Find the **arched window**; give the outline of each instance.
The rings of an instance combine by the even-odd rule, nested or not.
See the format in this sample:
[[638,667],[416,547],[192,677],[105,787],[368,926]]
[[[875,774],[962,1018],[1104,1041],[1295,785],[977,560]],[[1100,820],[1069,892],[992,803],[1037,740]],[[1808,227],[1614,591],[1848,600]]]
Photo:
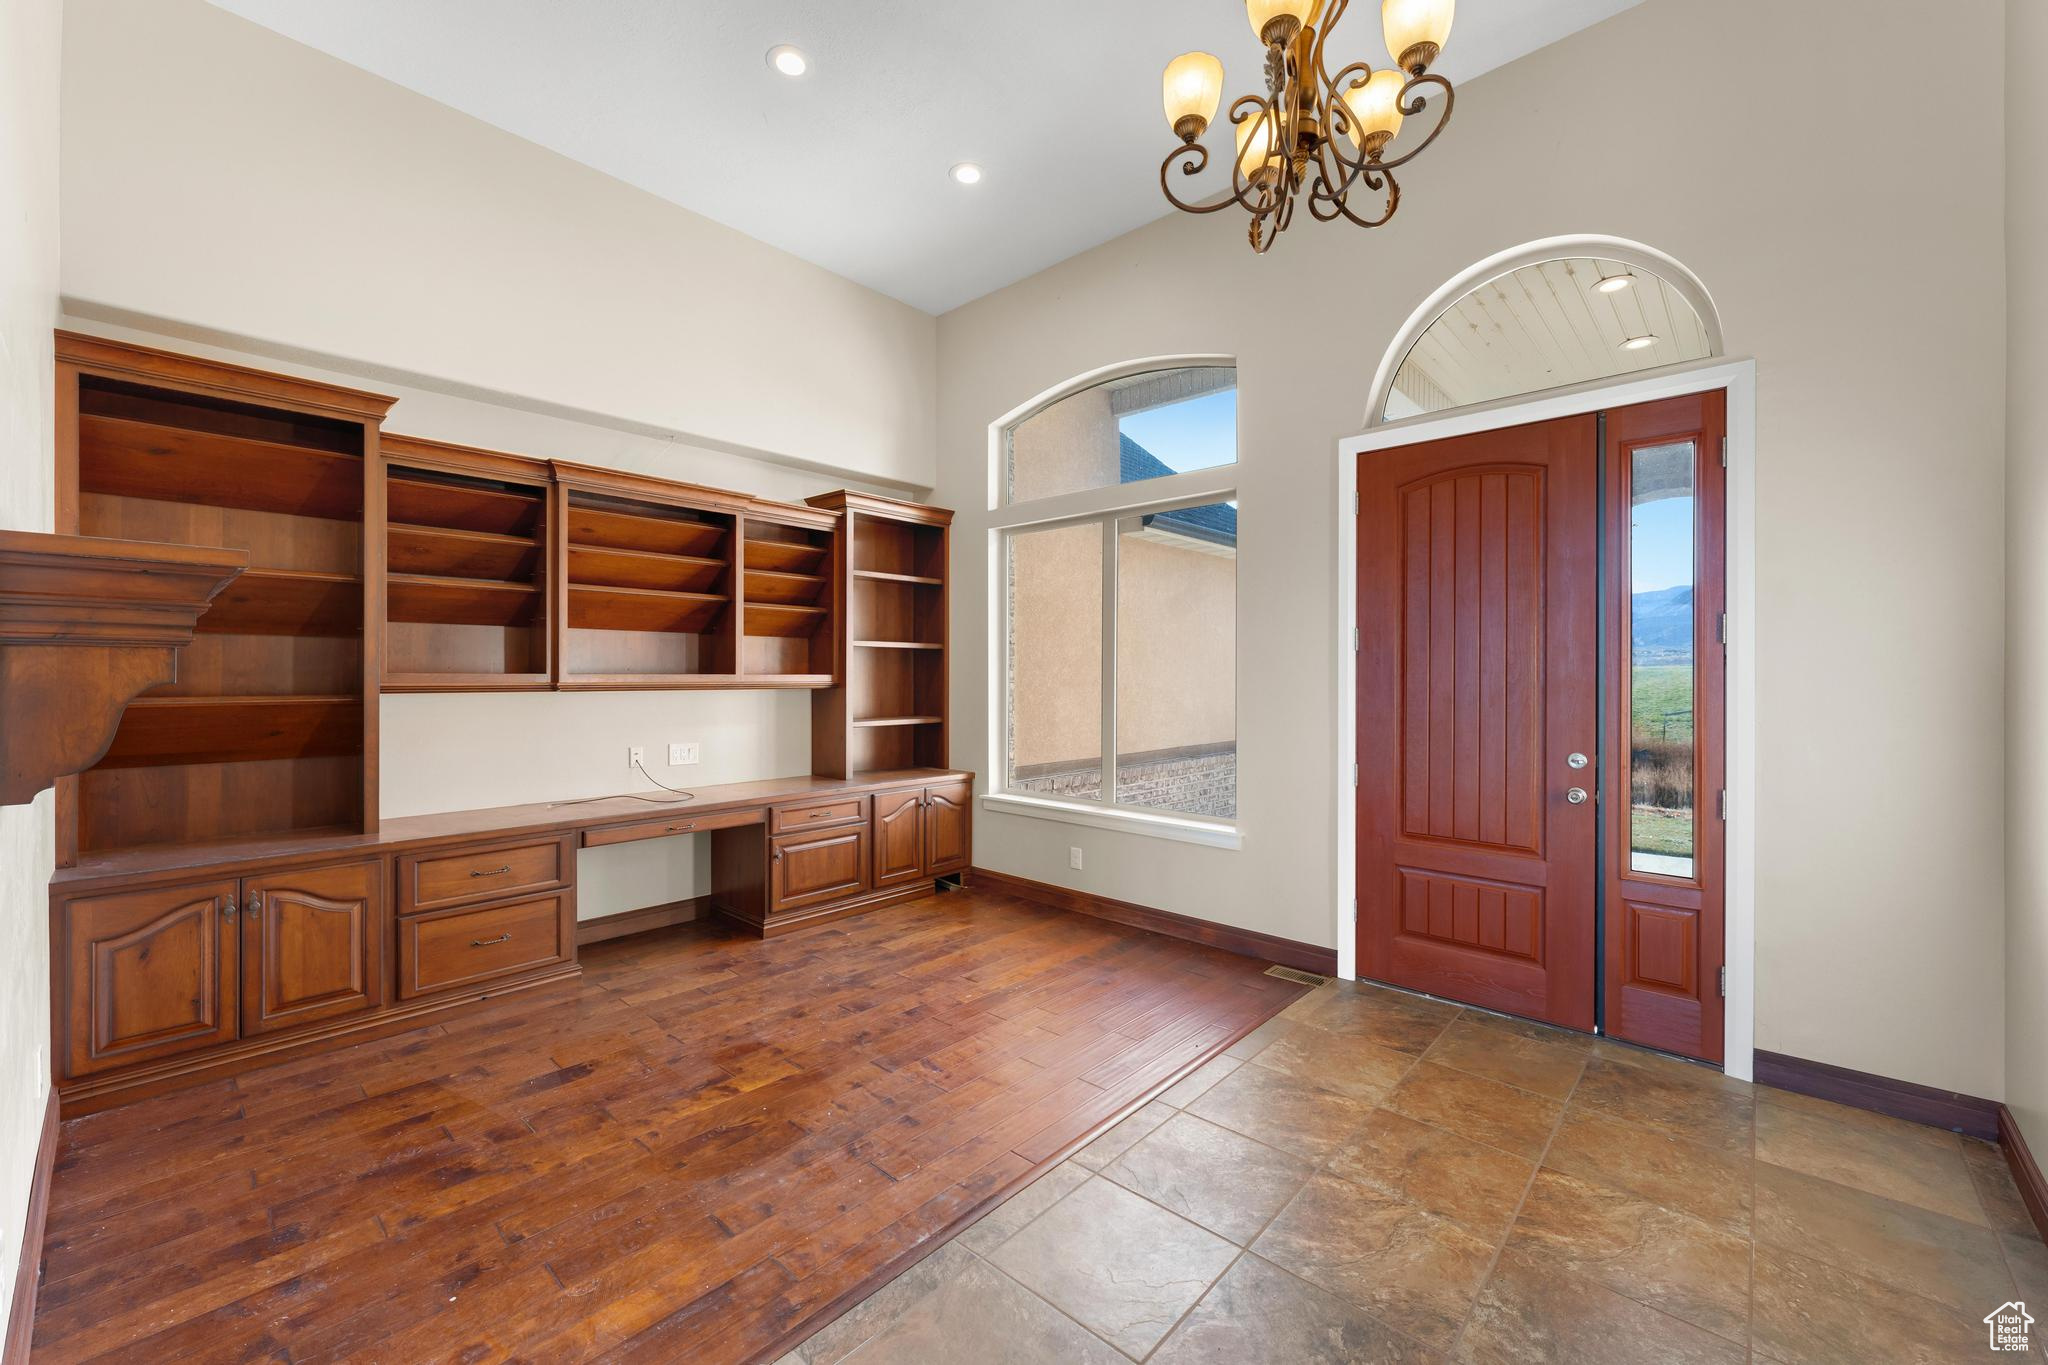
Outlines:
[[994,798],[1022,811],[1218,843],[1234,842],[1237,782],[1235,655],[1238,540],[1236,370],[1227,360],[1206,357],[1134,363],[1084,375],[1006,416],[991,430],[998,506],[992,520],[1001,565],[1002,663],[993,681],[1002,720]]
[[1703,285],[1676,261],[1639,244],[1614,239],[1576,238],[1533,243],[1482,262],[1439,289],[1411,318],[1380,367],[1367,417],[1368,424],[1473,405],[1717,356],[1723,350],[1719,323]]

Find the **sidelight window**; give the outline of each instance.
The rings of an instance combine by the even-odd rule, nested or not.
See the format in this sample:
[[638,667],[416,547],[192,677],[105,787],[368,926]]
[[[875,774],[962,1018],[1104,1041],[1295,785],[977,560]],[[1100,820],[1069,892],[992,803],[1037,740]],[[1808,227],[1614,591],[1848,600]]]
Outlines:
[[1232,368],[1208,366],[1147,370],[1081,389],[1042,406],[1003,431],[1000,452],[1007,507],[997,516],[1004,620],[1000,690],[1002,794],[1106,813],[1124,812],[1223,825],[1237,813],[1236,625],[1239,510],[1235,495],[1236,395]]
[[1690,440],[1634,448],[1630,453],[1629,610],[1629,870],[1688,878],[1695,874],[1696,791],[1695,772],[1696,665],[1694,592],[1697,446]]

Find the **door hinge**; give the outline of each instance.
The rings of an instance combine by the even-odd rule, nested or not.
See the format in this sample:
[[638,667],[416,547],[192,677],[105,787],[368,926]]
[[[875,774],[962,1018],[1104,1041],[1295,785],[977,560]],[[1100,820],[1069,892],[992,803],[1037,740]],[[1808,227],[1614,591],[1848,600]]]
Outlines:
[[1728,467],[1728,439],[1725,434],[1720,440],[1720,461],[1721,465],[1724,469]]
[[1724,822],[1728,819],[1728,800],[1726,790],[1722,789],[1718,792],[1717,801],[1717,808],[1718,818]]
[[1724,610],[1717,616],[1716,634],[1718,643],[1724,646],[1728,643],[1727,622],[1727,615]]
[[1718,978],[1719,996],[1725,999],[1727,995],[1727,967],[1723,964],[1719,969]]
[[1354,651],[1358,651],[1361,647],[1361,633],[1359,628],[1354,626],[1352,634],[1354,638],[1352,642]]
[[1352,779],[1354,787],[1358,786],[1359,780],[1359,764],[1354,761],[1353,766]]
[[1362,492],[1354,491],[1354,515],[1362,514]]

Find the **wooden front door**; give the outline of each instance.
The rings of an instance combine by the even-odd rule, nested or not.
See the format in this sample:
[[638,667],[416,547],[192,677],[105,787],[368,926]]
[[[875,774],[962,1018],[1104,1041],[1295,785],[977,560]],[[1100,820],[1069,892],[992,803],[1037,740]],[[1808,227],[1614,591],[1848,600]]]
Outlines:
[[1359,972],[1393,984],[1586,1031],[1595,1025],[1596,755],[1598,746],[1599,443],[1597,418],[1591,414],[1360,456],[1357,871]]
[[380,863],[375,861],[279,873],[245,880],[243,887],[244,1036],[374,1008],[383,1002],[384,897]]

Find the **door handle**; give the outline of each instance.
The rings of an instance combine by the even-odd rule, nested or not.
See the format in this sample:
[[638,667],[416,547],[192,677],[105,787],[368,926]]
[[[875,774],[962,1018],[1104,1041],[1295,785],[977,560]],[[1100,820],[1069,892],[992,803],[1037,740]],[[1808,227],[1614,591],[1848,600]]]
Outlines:
[[1588,792],[1583,788],[1574,786],[1566,792],[1566,799],[1570,804],[1577,805],[1585,803],[1588,799]]

